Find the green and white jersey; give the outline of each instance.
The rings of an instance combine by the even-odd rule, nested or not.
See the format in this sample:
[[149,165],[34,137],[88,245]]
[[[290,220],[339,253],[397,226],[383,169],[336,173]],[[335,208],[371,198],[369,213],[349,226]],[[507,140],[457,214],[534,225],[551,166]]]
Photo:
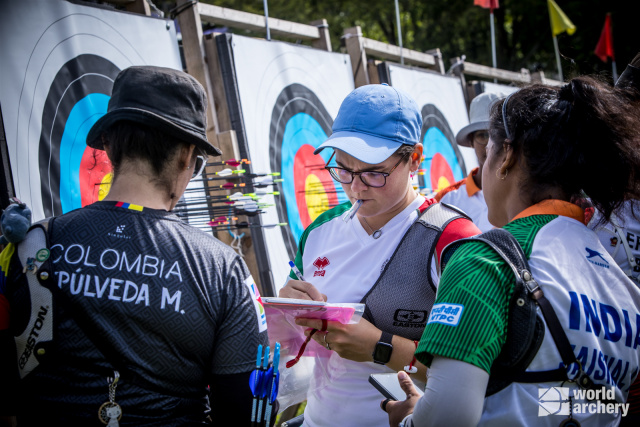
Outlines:
[[[525,211],[504,227],[519,241],[528,259],[533,275],[554,308],[578,359],[589,376],[599,385],[614,389],[616,402],[625,402],[630,386],[638,375],[640,335],[640,293],[602,246],[597,236],[584,225],[579,207],[560,201],[546,201]],[[513,288],[513,274],[505,262],[482,241],[463,244],[451,258],[441,278],[436,301],[417,351],[417,358],[428,365],[436,355],[471,363],[491,373],[491,366],[506,340],[509,304]],[[486,399],[480,425],[558,425],[566,415],[550,415],[540,409],[540,391],[550,387],[569,386],[558,382],[539,384],[514,383]],[[563,363],[546,325],[544,340],[527,371],[544,371],[558,368]],[[586,405],[578,408],[588,413],[575,412],[575,404],[589,403],[576,397],[571,390],[573,415],[583,426],[618,425],[620,414],[595,414]],[[575,376],[577,368],[568,373]]]

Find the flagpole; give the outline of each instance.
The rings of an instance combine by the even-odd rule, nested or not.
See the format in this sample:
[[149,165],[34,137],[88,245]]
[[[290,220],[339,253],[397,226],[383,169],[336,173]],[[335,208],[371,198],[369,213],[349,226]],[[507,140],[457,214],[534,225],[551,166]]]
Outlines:
[[397,27],[398,39],[400,50],[400,60],[402,65],[404,64],[403,51],[403,47],[401,29],[400,20],[400,16],[398,0],[395,0],[396,19],[397,23]]
[[[493,69],[497,68],[496,52],[495,33],[494,15],[493,8],[491,8],[490,11],[490,21],[491,35],[492,57]],[[494,83],[497,83],[497,79],[494,78]]]
[[268,19],[269,21],[268,8],[268,0],[263,0],[264,10],[265,19],[266,33],[266,37],[269,42],[271,40],[270,35],[270,31],[269,24]]
[[558,71],[560,81],[564,81],[561,65],[560,58],[559,50],[558,45],[557,38],[554,34],[553,39],[554,45],[556,58]]
[[614,86],[618,79],[618,76],[616,62],[615,60],[612,60],[612,68],[613,80]]

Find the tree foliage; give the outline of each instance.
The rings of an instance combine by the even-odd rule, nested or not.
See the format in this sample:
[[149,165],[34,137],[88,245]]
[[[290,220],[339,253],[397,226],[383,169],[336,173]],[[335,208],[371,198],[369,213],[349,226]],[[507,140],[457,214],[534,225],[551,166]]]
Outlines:
[[[403,46],[418,51],[440,48],[446,63],[450,59],[464,54],[469,62],[491,66],[490,11],[473,5],[473,0],[399,0]],[[601,62],[593,53],[602,29],[606,13],[612,13],[614,44],[619,73],[640,49],[640,38],[632,32],[637,18],[630,8],[635,1],[608,0],[555,0],[577,27],[575,35],[560,34],[558,38],[565,77],[578,74],[611,73],[611,65]],[[546,0],[501,0],[499,9],[494,10],[498,68],[513,70],[526,68],[532,71],[544,70],[547,76],[555,77],[556,63]],[[346,28],[360,26],[365,37],[398,45],[394,0],[268,0],[269,17],[304,23],[323,18],[328,21],[333,50],[339,50],[341,38]],[[205,3],[263,15],[263,0],[199,0]]]

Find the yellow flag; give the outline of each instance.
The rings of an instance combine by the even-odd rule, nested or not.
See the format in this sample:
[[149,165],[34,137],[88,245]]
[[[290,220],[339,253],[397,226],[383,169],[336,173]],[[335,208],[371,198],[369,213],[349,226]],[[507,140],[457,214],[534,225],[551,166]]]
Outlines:
[[550,17],[551,22],[552,32],[554,36],[566,31],[570,35],[574,34],[576,30],[576,27],[566,15],[559,7],[554,0],[547,0]]

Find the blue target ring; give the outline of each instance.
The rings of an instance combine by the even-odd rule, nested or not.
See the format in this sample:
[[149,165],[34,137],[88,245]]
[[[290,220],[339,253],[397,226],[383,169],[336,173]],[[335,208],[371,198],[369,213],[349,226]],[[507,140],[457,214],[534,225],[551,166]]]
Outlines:
[[448,186],[466,177],[466,170],[463,158],[447,120],[439,109],[434,104],[426,104],[422,109],[423,124],[421,140],[424,146],[423,151],[425,159],[421,164],[424,174],[419,176],[418,180],[419,188],[431,191],[439,191],[438,183],[448,182]]
[[310,212],[318,213],[317,207],[308,205],[308,201],[324,195],[337,204],[348,200],[342,188],[334,182],[323,168],[331,153],[325,150],[318,155],[313,155],[313,150],[326,140],[331,131],[333,120],[315,94],[305,86],[298,84],[292,84],[283,89],[277,99],[271,117],[270,140],[270,159],[272,172],[280,172],[284,182],[278,184],[278,189],[281,193],[281,197],[276,199],[276,209],[280,222],[286,222],[289,226],[280,228],[288,254],[291,259],[295,257],[299,240],[304,230],[313,216]]
[[87,96],[74,105],[68,118],[60,143],[60,168],[62,172],[60,176],[60,200],[63,213],[82,207],[82,203],[80,187],[80,177],[78,173],[83,156],[87,148],[86,137],[93,124],[107,112],[107,108],[110,96],[99,93],[95,93]]
[[[296,179],[300,179],[294,171],[294,165],[296,156],[304,145],[309,145],[315,149],[327,139],[327,135],[317,121],[307,113],[302,112],[293,116],[286,124],[282,142],[282,158],[281,162],[282,176],[293,177],[293,179],[286,179],[282,184],[284,195],[286,202],[287,215],[290,221],[289,225],[296,241],[298,242],[307,225],[302,223],[300,210],[304,208],[302,201],[305,195],[296,190]],[[339,203],[346,202],[348,198],[340,186],[331,181],[330,190],[335,192]],[[331,150],[323,150],[318,156],[314,155],[314,164],[326,163],[331,155]],[[311,189],[322,194],[327,185],[322,188]]]

